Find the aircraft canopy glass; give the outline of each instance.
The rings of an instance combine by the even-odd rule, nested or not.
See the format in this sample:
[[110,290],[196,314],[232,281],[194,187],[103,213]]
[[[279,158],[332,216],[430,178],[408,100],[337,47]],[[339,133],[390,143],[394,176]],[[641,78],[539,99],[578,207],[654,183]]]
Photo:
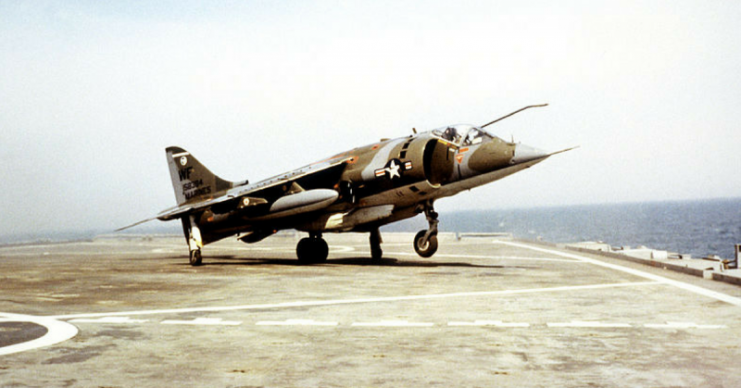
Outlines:
[[433,130],[434,135],[451,142],[459,146],[467,146],[481,143],[486,138],[492,138],[492,136],[482,129],[470,124],[459,124],[457,125],[440,128]]

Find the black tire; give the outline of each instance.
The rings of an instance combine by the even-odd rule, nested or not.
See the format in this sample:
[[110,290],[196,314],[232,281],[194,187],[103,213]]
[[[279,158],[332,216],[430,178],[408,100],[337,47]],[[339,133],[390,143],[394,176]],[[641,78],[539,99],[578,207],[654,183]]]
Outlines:
[[329,248],[327,242],[322,238],[316,238],[314,242],[314,262],[326,262],[328,257]]
[[371,257],[373,261],[380,261],[382,257],[383,252],[380,246],[381,242],[380,241],[380,233],[376,233],[372,232],[370,238]]
[[189,261],[190,265],[193,266],[198,266],[202,265],[202,255],[200,250],[194,250],[190,252]]
[[438,247],[438,243],[436,234],[431,235],[428,240],[426,244],[423,243],[423,239],[427,231],[423,230],[417,233],[414,239],[414,248],[418,255],[422,257],[428,258],[432,256],[436,253]]
[[379,249],[373,249],[372,247],[371,252],[371,257],[373,261],[379,261],[381,260],[383,256],[383,252],[382,249],[378,248]]
[[321,238],[309,238],[302,238],[297,245],[296,251],[299,262],[307,264],[314,263],[323,262],[327,260],[329,248],[325,240]]
[[309,263],[311,260],[312,243],[311,238],[302,238],[297,245],[296,252],[299,262],[304,263]]
[[383,249],[379,248],[377,249],[371,248],[371,260],[376,261],[381,261],[381,260],[383,257]]

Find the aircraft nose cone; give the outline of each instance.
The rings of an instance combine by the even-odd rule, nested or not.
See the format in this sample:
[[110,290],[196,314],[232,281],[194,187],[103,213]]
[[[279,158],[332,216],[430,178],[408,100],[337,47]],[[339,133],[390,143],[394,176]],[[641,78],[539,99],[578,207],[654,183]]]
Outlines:
[[537,148],[522,144],[516,144],[514,155],[511,161],[512,164],[518,164],[541,158],[542,158],[548,155],[546,151],[541,150]]

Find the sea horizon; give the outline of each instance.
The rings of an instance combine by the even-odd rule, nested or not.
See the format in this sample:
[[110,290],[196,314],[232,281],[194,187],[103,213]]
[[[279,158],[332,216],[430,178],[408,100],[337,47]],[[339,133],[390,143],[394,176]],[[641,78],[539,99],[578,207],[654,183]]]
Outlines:
[[[562,243],[589,241],[601,241],[616,247],[628,247],[645,246],[651,248],[691,254],[695,257],[714,255],[729,259],[734,257],[734,244],[741,244],[741,197],[692,200],[678,200],[526,207],[495,209],[440,211],[440,232],[465,233],[469,232],[496,233],[512,233],[516,238]],[[89,240],[101,235],[114,234],[114,230],[93,228],[86,230],[54,231],[0,235],[0,246]],[[123,235],[132,234],[176,234],[183,233],[179,222],[161,223],[154,222],[119,233]],[[428,226],[422,215],[382,227],[382,232],[415,232]]]

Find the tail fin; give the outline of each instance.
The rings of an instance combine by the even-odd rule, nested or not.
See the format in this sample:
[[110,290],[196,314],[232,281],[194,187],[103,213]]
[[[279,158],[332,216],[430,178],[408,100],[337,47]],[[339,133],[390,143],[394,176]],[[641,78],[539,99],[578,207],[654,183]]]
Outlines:
[[178,206],[185,203],[211,199],[219,192],[227,190],[235,186],[233,182],[222,179],[214,174],[204,166],[193,156],[187,151],[178,147],[168,147],[166,150],[168,165]]

